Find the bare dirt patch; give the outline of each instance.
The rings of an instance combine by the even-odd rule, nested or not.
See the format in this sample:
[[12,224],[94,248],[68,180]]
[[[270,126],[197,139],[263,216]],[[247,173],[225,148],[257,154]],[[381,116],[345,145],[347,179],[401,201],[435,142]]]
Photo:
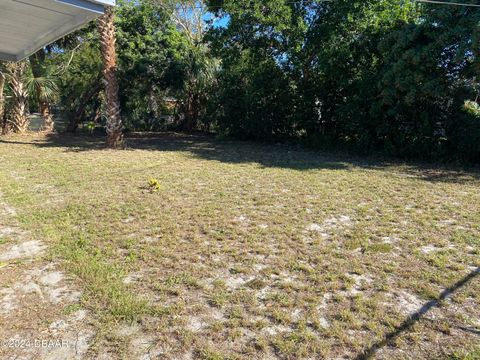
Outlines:
[[17,228],[1,225],[7,221],[11,223],[16,213],[13,208],[6,205],[0,195],[0,240],[7,238],[0,246],[0,260],[2,265],[0,269],[0,357],[6,359],[85,359],[95,334],[87,311],[81,309],[79,301],[81,294],[59,269],[57,264],[46,261],[43,256],[47,248],[42,241],[30,239],[28,233]]

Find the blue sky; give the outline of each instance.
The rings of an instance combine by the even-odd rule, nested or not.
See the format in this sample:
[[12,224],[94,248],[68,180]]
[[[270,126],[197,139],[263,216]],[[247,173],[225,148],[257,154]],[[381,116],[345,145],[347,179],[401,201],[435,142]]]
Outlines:
[[215,28],[226,27],[228,24],[230,20],[230,18],[229,16],[224,14],[222,17],[215,17],[215,15],[214,14],[209,12],[209,13],[206,14],[204,18],[205,21],[209,21],[213,20],[213,27]]
[[228,24],[230,20],[231,19],[227,16],[224,16],[224,17],[217,19],[216,20],[213,25],[216,28],[222,27],[226,27]]

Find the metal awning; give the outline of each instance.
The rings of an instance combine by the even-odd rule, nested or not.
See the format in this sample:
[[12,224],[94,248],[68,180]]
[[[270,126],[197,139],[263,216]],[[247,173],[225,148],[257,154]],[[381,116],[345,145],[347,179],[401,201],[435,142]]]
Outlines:
[[0,0],[0,60],[18,61],[32,54],[43,47],[75,30],[104,13],[105,5],[115,5],[115,0]]

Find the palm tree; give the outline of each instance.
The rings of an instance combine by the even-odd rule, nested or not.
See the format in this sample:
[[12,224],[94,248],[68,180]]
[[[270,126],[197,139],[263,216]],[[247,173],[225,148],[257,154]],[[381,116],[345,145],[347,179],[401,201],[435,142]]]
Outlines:
[[25,75],[28,63],[23,61],[17,63],[7,62],[5,66],[7,78],[12,94],[12,98],[11,111],[12,117],[11,121],[12,127],[15,132],[24,133],[28,130],[29,120],[27,111],[28,109],[28,92],[25,80]]
[[54,127],[54,122],[53,117],[51,113],[51,103],[55,101],[58,97],[59,90],[55,80],[47,76],[48,77],[32,77],[27,79],[27,83],[28,91],[32,97],[36,100],[39,105],[39,109],[41,116],[43,120],[42,129],[44,131],[49,132],[53,131]]
[[201,113],[205,108],[209,93],[208,88],[214,83],[219,67],[219,62],[208,54],[207,49],[201,46],[190,48],[186,57],[183,87],[181,93],[180,110],[183,115],[180,125],[181,129],[186,132],[191,132],[197,129],[199,120]]
[[103,72],[105,84],[106,116],[107,146],[113,148],[121,147],[123,143],[122,124],[120,113],[120,105],[118,91],[118,83],[116,75],[117,64],[116,51],[115,47],[116,43],[114,18],[115,16],[113,7],[109,7],[105,9],[105,14],[100,17],[98,21],[98,29],[100,37],[102,59],[103,61]]
[[30,95],[38,104],[39,111],[43,120],[42,131],[52,132],[54,128],[54,121],[51,112],[51,103],[57,99],[59,95],[59,90],[55,79],[49,70],[45,65],[46,53],[44,49],[42,49],[30,57],[30,61],[32,72],[32,76],[28,78],[27,84]]

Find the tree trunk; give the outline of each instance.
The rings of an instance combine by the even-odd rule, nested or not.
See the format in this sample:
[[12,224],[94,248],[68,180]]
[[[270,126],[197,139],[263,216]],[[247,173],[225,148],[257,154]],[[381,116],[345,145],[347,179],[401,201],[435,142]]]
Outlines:
[[7,132],[7,124],[5,114],[5,100],[4,91],[6,79],[4,74],[0,72],[0,118],[1,134],[6,134]]
[[123,143],[122,124],[120,113],[120,105],[118,91],[118,83],[116,75],[116,52],[115,47],[116,41],[115,36],[114,13],[113,7],[109,7],[105,10],[105,14],[98,19],[98,27],[101,44],[101,49],[103,64],[103,71],[105,86],[106,112],[107,120],[106,126],[107,136],[107,146],[113,148],[117,148],[121,147]]
[[20,133],[24,133],[28,130],[29,122],[27,111],[28,107],[27,105],[28,95],[28,91],[24,81],[25,71],[27,67],[27,63],[23,60],[22,62],[16,63],[10,62],[6,64],[9,82],[13,96],[11,113],[12,111],[12,126],[14,131]]
[[101,87],[101,75],[99,75],[94,81],[92,85],[87,92],[82,95],[79,105],[76,112],[71,118],[67,127],[66,132],[75,133],[78,128],[79,124],[82,122],[85,115],[85,111],[90,100],[100,91]]
[[183,106],[184,119],[180,125],[182,131],[189,133],[193,132],[197,128],[199,115],[198,106],[197,96],[192,92],[188,92]]
[[[49,132],[53,131],[54,127],[54,120],[50,110],[51,109],[51,105],[49,101],[43,98],[42,90],[41,87],[37,87],[36,91],[38,100],[39,101],[38,108],[43,121],[42,128],[43,131]],[[42,66],[46,58],[46,54],[44,49],[41,49],[29,57],[33,76],[37,78],[44,76],[44,72]]]
[[40,107],[40,113],[43,120],[42,129],[43,131],[48,132],[52,132],[54,129],[54,120],[50,110],[51,106],[49,102],[47,101],[41,101],[39,105]]

